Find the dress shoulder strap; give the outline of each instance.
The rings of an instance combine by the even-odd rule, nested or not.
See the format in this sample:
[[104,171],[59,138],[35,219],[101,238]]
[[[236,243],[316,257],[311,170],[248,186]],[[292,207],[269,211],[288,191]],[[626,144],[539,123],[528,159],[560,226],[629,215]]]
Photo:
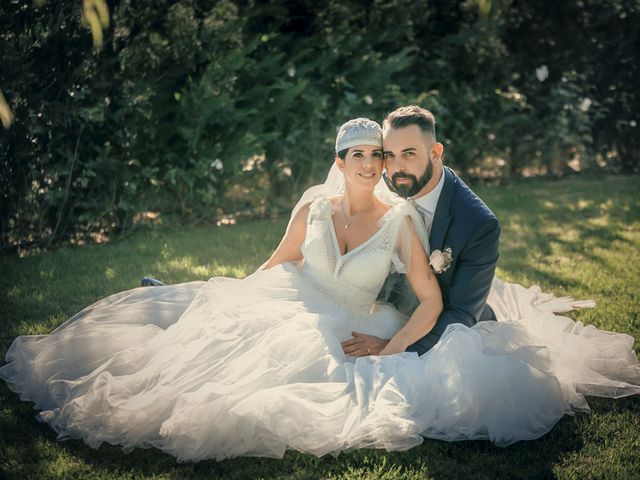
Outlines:
[[329,199],[323,196],[317,198],[312,201],[309,207],[309,212],[307,220],[309,224],[315,220],[325,220],[331,217],[333,213],[332,205]]

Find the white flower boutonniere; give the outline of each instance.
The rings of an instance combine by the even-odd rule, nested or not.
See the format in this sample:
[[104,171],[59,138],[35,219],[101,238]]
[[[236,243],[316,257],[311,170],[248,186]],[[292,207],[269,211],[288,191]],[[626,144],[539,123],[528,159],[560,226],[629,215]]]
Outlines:
[[438,250],[434,250],[431,254],[429,259],[429,263],[433,268],[435,273],[439,274],[445,272],[451,265],[453,256],[452,253],[452,249],[449,247],[445,247],[443,251]]

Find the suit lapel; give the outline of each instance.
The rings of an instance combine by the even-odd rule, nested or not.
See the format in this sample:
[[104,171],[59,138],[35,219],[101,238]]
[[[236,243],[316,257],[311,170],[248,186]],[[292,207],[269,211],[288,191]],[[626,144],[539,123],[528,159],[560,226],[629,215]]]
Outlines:
[[430,247],[432,251],[437,249],[442,250],[444,239],[451,221],[450,210],[453,194],[457,186],[457,180],[454,174],[448,167],[444,167],[443,172],[445,179],[444,183],[436,208],[429,237]]

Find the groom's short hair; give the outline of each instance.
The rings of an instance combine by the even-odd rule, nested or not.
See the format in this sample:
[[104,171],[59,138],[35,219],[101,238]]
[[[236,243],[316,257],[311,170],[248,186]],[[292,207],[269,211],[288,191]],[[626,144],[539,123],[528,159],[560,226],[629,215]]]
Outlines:
[[401,107],[389,113],[383,121],[383,128],[401,128],[413,125],[418,125],[423,132],[431,137],[434,141],[436,140],[435,127],[436,121],[435,117],[431,111],[415,105]]

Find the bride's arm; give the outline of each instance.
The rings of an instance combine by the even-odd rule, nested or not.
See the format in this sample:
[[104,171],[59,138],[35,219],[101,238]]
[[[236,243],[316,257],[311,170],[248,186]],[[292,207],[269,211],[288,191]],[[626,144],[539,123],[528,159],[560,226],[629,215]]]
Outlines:
[[306,223],[310,205],[306,205],[298,210],[294,217],[290,222],[284,235],[280,243],[272,255],[258,270],[268,269],[277,265],[287,262],[298,261],[303,259],[301,251],[301,247],[305,237],[306,231]]
[[420,302],[418,306],[407,322],[390,340],[380,353],[382,355],[404,352],[408,346],[428,334],[435,324],[443,308],[441,290],[423,247],[412,228],[411,249],[411,261],[409,270],[406,276],[409,283]]

